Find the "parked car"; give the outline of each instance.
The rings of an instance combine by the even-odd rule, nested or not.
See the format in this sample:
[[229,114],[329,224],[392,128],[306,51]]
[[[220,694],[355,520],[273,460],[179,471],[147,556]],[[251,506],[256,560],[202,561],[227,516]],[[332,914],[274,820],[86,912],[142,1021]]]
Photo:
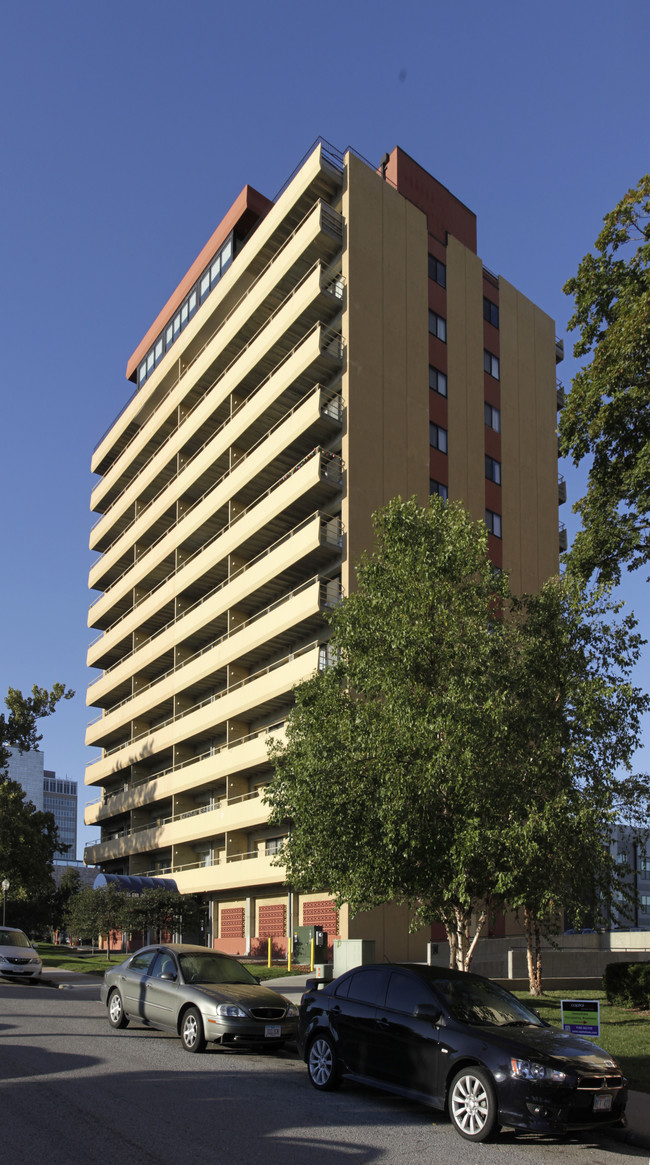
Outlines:
[[2,925],[0,929],[0,975],[7,977],[31,980],[39,978],[42,972],[42,962],[35,949],[22,930]]
[[107,1008],[109,1022],[113,1028],[124,1028],[131,1021],[154,1028],[175,1032],[188,1052],[201,1052],[209,1041],[227,1046],[250,1045],[277,1050],[296,1036],[298,1010],[290,1001],[259,982],[238,960],[224,953],[188,944],[159,944],[140,949],[121,963],[105,973],[100,996]]
[[346,973],[318,991],[316,979],[309,981],[300,1006],[298,1046],[314,1088],[325,1091],[338,1087],[344,1076],[388,1090],[447,1111],[459,1135],[471,1141],[486,1141],[501,1125],[539,1132],[559,1133],[624,1122],[627,1083],[617,1063],[608,1053],[587,1040],[549,1026],[536,1013],[495,982],[474,974],[417,964],[364,965]]

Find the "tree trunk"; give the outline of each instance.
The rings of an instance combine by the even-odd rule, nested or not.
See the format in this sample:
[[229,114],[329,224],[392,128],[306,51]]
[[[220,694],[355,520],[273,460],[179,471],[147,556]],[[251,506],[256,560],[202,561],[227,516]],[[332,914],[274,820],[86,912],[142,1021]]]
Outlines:
[[527,963],[529,986],[529,991],[532,996],[540,996],[542,992],[541,976],[542,972],[541,938],[539,924],[535,913],[527,907],[524,907],[524,914],[527,944]]
[[454,909],[454,916],[453,921],[445,921],[445,927],[450,951],[449,968],[465,971],[469,970],[478,939],[488,913],[486,907],[479,913],[472,935],[472,911],[456,905]]

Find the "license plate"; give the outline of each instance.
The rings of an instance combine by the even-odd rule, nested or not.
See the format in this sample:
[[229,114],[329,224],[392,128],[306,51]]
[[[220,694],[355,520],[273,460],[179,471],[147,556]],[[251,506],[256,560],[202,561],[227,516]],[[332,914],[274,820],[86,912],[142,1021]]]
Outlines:
[[281,1025],[265,1025],[265,1038],[280,1038],[281,1034]]
[[612,1096],[608,1094],[594,1096],[594,1111],[610,1111],[612,1106]]

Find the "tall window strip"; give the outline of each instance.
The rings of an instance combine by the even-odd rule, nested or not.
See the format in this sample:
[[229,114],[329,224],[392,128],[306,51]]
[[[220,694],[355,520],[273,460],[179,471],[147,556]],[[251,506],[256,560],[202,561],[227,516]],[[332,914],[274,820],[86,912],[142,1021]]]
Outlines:
[[487,479],[498,485],[501,485],[501,465],[499,461],[487,455],[485,457],[485,475]]
[[484,350],[484,370],[490,375],[498,381],[500,378],[500,365],[499,358],[491,353],[487,350]]
[[432,310],[429,310],[429,332],[443,342],[446,342],[446,320],[442,317]]
[[499,306],[486,297],[483,297],[483,313],[484,319],[497,329],[499,328]]
[[501,539],[502,535],[501,516],[495,512],[487,509],[485,511],[485,520],[488,532]]
[[447,375],[431,365],[429,367],[429,388],[445,398],[447,397]]
[[484,417],[485,425],[496,432],[500,432],[500,410],[491,405],[487,402],[484,403]]
[[430,423],[430,446],[445,454],[447,453],[447,430],[431,421]]
[[428,256],[428,273],[430,278],[442,287],[446,289],[446,265],[430,254]]
[[429,492],[430,496],[437,495],[446,501],[448,498],[448,487],[444,484],[434,479],[430,479],[429,488]]
[[160,334],[138,367],[137,378],[138,388],[143,384],[173,345],[194,315],[197,309],[204,301],[217,284],[232,262],[234,240],[232,232],[187,295],[171,319]]

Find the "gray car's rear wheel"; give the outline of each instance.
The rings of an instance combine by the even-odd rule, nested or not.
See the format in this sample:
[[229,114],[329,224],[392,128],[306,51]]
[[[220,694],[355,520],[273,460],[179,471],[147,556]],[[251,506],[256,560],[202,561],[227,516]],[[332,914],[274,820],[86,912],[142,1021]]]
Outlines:
[[315,1036],[309,1048],[307,1060],[308,1073],[311,1084],[318,1090],[333,1090],[339,1087],[341,1080],[337,1054],[330,1036],[324,1033]]
[[199,1053],[203,1051],[206,1045],[206,1041],[203,1028],[203,1022],[200,1012],[194,1007],[190,1007],[184,1014],[182,1020],[180,1034],[182,1045],[185,1050],[192,1053]]
[[116,1029],[122,1029],[126,1027],[129,1021],[124,1012],[122,997],[117,989],[113,989],[110,994],[108,1001],[108,1017],[110,1025]]
[[486,1070],[472,1066],[458,1072],[452,1081],[449,1093],[449,1114],[456,1131],[466,1139],[479,1142],[489,1139],[498,1128],[497,1120],[498,1112],[496,1093],[490,1076]]

